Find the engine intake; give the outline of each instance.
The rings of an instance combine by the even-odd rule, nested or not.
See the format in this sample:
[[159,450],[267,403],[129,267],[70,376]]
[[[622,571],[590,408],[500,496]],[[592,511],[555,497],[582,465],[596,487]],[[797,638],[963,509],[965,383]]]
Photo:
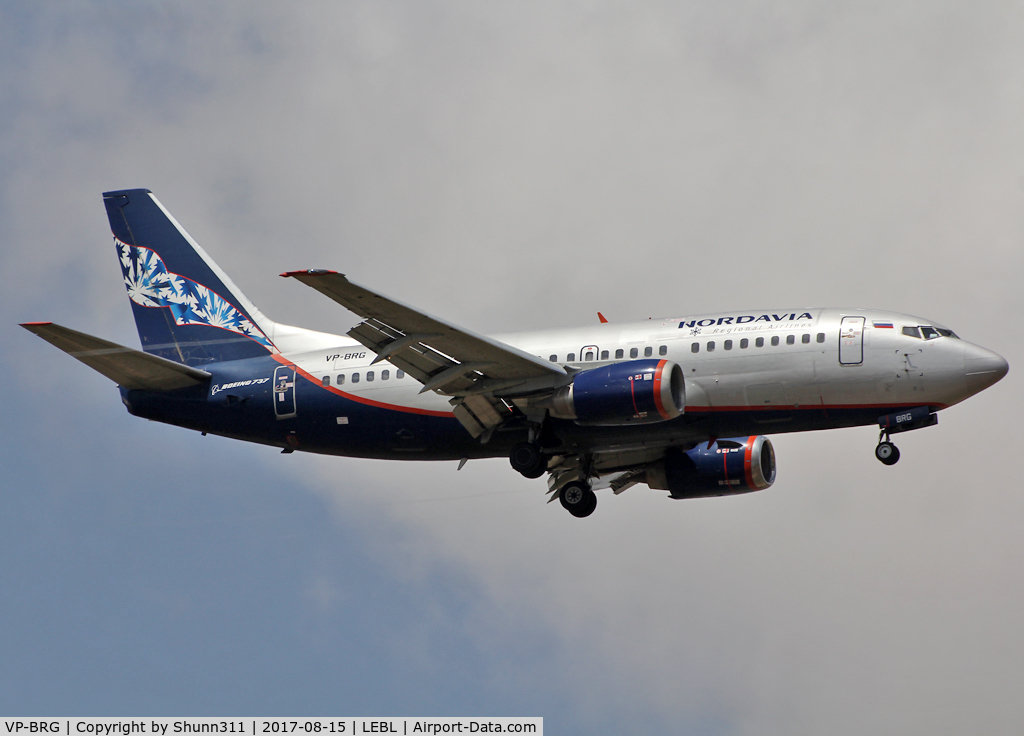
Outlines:
[[669,491],[673,498],[693,498],[740,494],[765,489],[771,486],[776,476],[775,453],[768,437],[758,435],[738,438],[722,439],[684,451],[678,448],[670,448],[664,459],[646,467],[646,482],[650,488]]
[[579,372],[573,378],[572,383],[560,389],[550,401],[550,412],[554,417],[575,420],[580,424],[603,425],[620,425],[661,422],[673,419],[683,414],[685,406],[685,385],[682,370],[676,363],[662,359],[651,359],[622,362]]

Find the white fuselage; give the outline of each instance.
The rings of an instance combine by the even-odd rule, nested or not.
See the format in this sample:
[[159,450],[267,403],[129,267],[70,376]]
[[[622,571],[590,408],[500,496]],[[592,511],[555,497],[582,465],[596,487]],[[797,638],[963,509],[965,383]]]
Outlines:
[[[958,403],[994,382],[1005,373],[1005,361],[993,352],[952,336],[937,336],[931,339],[904,334],[904,328],[928,327],[950,332],[935,322],[903,314],[875,310],[830,308],[739,312],[650,320],[624,324],[604,323],[585,327],[494,335],[497,340],[577,370],[646,357],[663,358],[680,364],[686,377],[686,411],[820,407],[892,407],[926,405],[939,409]],[[284,354],[304,372],[344,392],[389,405],[445,412],[450,410],[447,397],[430,392],[420,394],[421,385],[383,361],[373,365],[374,354],[354,341],[340,336],[317,335],[317,347]]]

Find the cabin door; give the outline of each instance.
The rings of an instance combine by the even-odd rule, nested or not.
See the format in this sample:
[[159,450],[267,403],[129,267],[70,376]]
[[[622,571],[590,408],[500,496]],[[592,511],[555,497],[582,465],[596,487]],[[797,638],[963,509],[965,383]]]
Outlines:
[[842,320],[839,339],[839,361],[841,365],[859,365],[863,363],[863,342],[865,317],[846,316]]

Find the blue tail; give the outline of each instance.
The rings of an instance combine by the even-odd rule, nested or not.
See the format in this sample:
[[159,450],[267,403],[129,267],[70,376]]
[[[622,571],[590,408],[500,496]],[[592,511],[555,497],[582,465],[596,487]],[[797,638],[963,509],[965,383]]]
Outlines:
[[144,351],[191,366],[214,362],[263,356],[278,352],[271,340],[274,325],[261,314],[147,189],[133,189],[103,193],[104,201],[142,345]]

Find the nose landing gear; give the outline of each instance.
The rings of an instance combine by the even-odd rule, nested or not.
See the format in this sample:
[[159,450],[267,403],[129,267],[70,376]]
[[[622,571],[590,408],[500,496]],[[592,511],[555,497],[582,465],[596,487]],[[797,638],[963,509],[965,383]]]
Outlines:
[[888,432],[884,430],[879,434],[879,442],[875,450],[875,455],[878,460],[884,464],[890,466],[896,464],[900,457],[900,453],[898,449],[890,440]]

